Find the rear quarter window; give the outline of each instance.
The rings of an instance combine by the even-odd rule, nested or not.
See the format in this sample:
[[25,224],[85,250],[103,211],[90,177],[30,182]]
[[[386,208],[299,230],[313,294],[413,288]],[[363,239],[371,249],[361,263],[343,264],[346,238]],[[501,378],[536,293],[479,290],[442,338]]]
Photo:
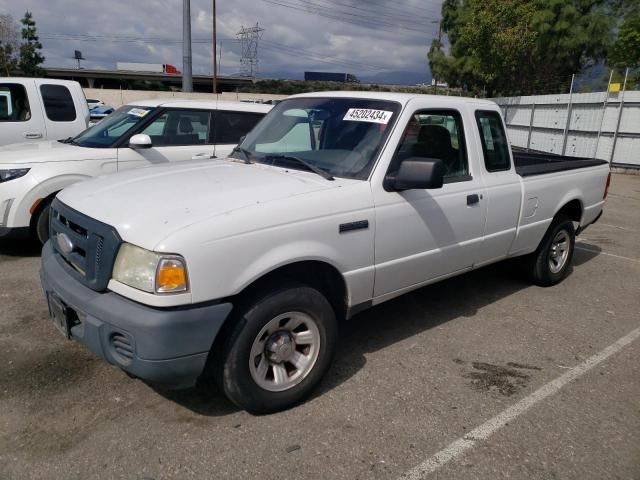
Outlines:
[[63,122],[68,122],[76,120],[77,116],[72,96],[68,88],[62,85],[45,84],[40,86],[40,90],[42,95],[46,114],[48,119],[52,121]]
[[484,157],[485,166],[488,172],[494,172],[509,170],[511,165],[509,151],[509,147],[507,139],[500,114],[494,111],[476,111],[475,115],[480,135]]
[[241,137],[245,136],[265,115],[261,113],[224,111],[218,111],[214,113],[213,144],[235,144],[239,143]]

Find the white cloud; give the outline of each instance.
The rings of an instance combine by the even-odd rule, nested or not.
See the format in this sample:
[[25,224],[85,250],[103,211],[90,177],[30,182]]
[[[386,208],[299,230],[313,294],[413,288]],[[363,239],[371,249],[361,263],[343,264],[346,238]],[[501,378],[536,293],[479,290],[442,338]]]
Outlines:
[[[376,26],[359,26],[270,3],[266,0],[236,0],[232,2],[218,1],[217,31],[222,51],[222,69],[224,74],[233,74],[239,71],[240,47],[235,35],[242,26],[251,26],[258,22],[265,30],[259,49],[260,71],[282,76],[301,73],[306,70],[348,71],[361,77],[381,71],[426,71],[426,55],[431,41],[437,34],[441,0],[398,0],[391,5],[383,0],[311,0],[312,4],[325,6],[321,13],[332,15],[339,9],[337,17],[343,20],[373,22]],[[182,68],[182,2],[178,0],[110,0],[106,2],[90,2],[78,0],[30,0],[28,8],[33,12],[44,48],[45,65],[72,67],[76,64],[72,57],[75,49],[81,50],[86,60],[84,67],[114,69],[117,61],[161,63],[170,63]],[[193,73],[210,73],[212,68],[211,41],[212,19],[211,0],[192,0]],[[0,0],[0,13],[10,13],[17,21],[24,13],[24,3],[13,0]],[[273,0],[279,3],[302,5],[301,0]]]

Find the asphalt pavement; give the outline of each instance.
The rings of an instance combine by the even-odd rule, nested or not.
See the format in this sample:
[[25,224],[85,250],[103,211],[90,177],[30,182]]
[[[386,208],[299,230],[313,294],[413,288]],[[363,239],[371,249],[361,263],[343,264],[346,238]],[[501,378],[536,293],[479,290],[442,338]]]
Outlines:
[[342,327],[335,363],[311,399],[287,412],[255,417],[238,409],[211,385],[180,392],[160,391],[99,360],[81,346],[62,337],[49,320],[38,277],[39,248],[24,242],[0,242],[0,479],[324,479],[552,479],[640,479],[640,176],[615,175],[603,217],[578,238],[572,275],[552,289],[529,285],[515,262],[504,262],[419,290],[358,315]]

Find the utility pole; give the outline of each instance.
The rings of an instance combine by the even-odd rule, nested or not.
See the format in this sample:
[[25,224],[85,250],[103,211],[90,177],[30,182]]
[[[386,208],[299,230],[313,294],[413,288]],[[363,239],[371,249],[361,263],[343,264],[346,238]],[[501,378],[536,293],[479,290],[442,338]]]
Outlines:
[[183,0],[183,71],[182,92],[193,92],[192,69],[191,31],[190,0]]
[[217,94],[217,50],[216,27],[216,0],[212,0],[213,24],[213,85],[213,94]]

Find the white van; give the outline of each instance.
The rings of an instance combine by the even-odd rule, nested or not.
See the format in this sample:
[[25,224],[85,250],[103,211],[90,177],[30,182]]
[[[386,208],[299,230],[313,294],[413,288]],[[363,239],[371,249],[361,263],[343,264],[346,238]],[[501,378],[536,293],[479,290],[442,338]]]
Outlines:
[[58,139],[76,135],[87,128],[89,120],[89,109],[82,89],[78,82],[59,80],[34,78],[0,77],[0,145],[29,141],[51,139]]

